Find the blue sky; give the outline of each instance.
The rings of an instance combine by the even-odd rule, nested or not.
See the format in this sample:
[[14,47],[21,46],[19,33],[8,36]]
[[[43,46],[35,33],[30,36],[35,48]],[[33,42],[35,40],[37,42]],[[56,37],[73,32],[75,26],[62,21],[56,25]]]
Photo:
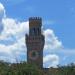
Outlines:
[[[4,55],[10,57],[9,59],[9,61],[11,57],[13,61],[14,60],[12,56],[9,54],[13,52],[14,53],[18,52],[18,50],[17,46],[21,47],[20,48],[19,51],[20,52],[18,56],[17,56],[19,60],[27,60],[23,58],[25,57],[26,59],[26,53],[25,55],[21,52],[23,51],[24,53],[24,49],[27,48],[24,46],[24,42],[20,44],[18,44],[18,42],[22,42],[24,37],[24,34],[28,32],[28,30],[26,28],[28,24],[28,18],[32,16],[32,17],[37,16],[42,17],[43,21],[43,28],[45,33],[46,39],[46,46],[47,44],[45,51],[44,49],[44,54],[46,62],[44,65],[47,66],[52,65],[54,66],[58,64],[65,65],[63,64],[68,64],[72,62],[74,62],[75,64],[75,58],[74,60],[75,54],[75,34],[74,36],[75,30],[75,0],[29,0],[0,0],[1,4],[3,5],[4,9],[0,10],[2,11],[0,17],[1,15],[0,20],[1,20],[0,23],[0,44],[2,47],[2,48],[4,51],[1,51],[1,59],[5,59],[7,58],[3,57]],[[11,46],[13,47],[15,44],[15,49],[14,49],[10,51]],[[6,46],[8,46],[7,51],[5,51],[4,47],[6,48]],[[4,19],[4,12],[6,16]],[[49,39],[50,42],[49,43],[47,39]],[[55,56],[55,62],[53,59]],[[7,34],[5,37],[4,34]],[[8,30],[8,31],[6,30],[7,28]],[[23,32],[22,30],[23,27]],[[9,25],[10,24],[12,25]],[[54,44],[51,44],[52,43]],[[7,59],[8,61],[8,58]],[[65,63],[62,63],[63,62]]]
[[[75,27],[75,20],[74,22],[75,16],[75,1],[73,0],[60,0],[62,1],[58,0],[40,0],[42,1],[38,0],[30,0],[32,1],[25,0],[17,0],[19,1],[11,0],[2,0],[1,2],[3,3],[6,9],[7,16],[9,17],[16,18],[22,20],[26,20],[29,18],[27,17],[34,16],[41,16],[44,20],[48,20],[48,21],[50,20],[54,22],[51,26],[50,24],[44,26],[44,28],[47,28],[48,27],[53,29],[58,37],[60,37],[58,38],[64,42],[62,43],[66,46],[64,47],[69,47],[74,48],[74,42],[75,42],[74,38],[75,38],[74,34],[75,30],[74,25]],[[71,38],[67,38],[69,37],[71,36]]]

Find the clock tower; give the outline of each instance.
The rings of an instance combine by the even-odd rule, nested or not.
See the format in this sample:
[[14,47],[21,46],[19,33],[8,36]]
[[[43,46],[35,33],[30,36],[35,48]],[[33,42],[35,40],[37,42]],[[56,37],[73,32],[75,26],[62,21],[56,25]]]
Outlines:
[[26,34],[26,39],[27,53],[27,62],[30,63],[35,64],[41,68],[43,68],[43,51],[45,40],[44,35],[42,33],[42,27],[41,29],[42,25],[42,19],[39,17],[30,17],[29,20],[29,34]]

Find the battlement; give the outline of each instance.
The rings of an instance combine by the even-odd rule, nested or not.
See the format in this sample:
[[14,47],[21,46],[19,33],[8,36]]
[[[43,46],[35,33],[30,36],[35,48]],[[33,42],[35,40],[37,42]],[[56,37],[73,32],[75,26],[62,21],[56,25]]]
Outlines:
[[29,25],[30,27],[39,26],[40,25],[41,26],[42,25],[42,21],[41,17],[30,17],[29,20]]
[[35,21],[36,20],[41,21],[42,20],[41,17],[31,17],[30,16],[29,21]]

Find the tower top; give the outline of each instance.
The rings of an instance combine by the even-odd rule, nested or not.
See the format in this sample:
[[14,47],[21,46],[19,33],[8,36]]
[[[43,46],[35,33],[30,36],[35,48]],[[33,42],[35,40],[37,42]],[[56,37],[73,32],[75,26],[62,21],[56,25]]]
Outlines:
[[40,26],[42,25],[42,18],[40,17],[30,17],[29,20],[29,27],[34,27],[37,26],[35,27]]
[[40,17],[31,17],[30,16],[29,21],[36,20],[42,20],[42,18]]

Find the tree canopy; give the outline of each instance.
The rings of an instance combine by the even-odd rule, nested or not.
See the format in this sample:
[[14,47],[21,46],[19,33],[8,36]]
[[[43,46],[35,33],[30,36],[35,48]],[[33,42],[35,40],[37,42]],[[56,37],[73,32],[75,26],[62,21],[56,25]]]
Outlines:
[[25,62],[15,63],[11,63],[13,64],[2,61],[0,61],[0,75],[75,75],[75,64],[72,63],[72,64],[65,66],[58,66],[58,68],[50,68],[46,71],[40,68],[34,64],[29,64]]

